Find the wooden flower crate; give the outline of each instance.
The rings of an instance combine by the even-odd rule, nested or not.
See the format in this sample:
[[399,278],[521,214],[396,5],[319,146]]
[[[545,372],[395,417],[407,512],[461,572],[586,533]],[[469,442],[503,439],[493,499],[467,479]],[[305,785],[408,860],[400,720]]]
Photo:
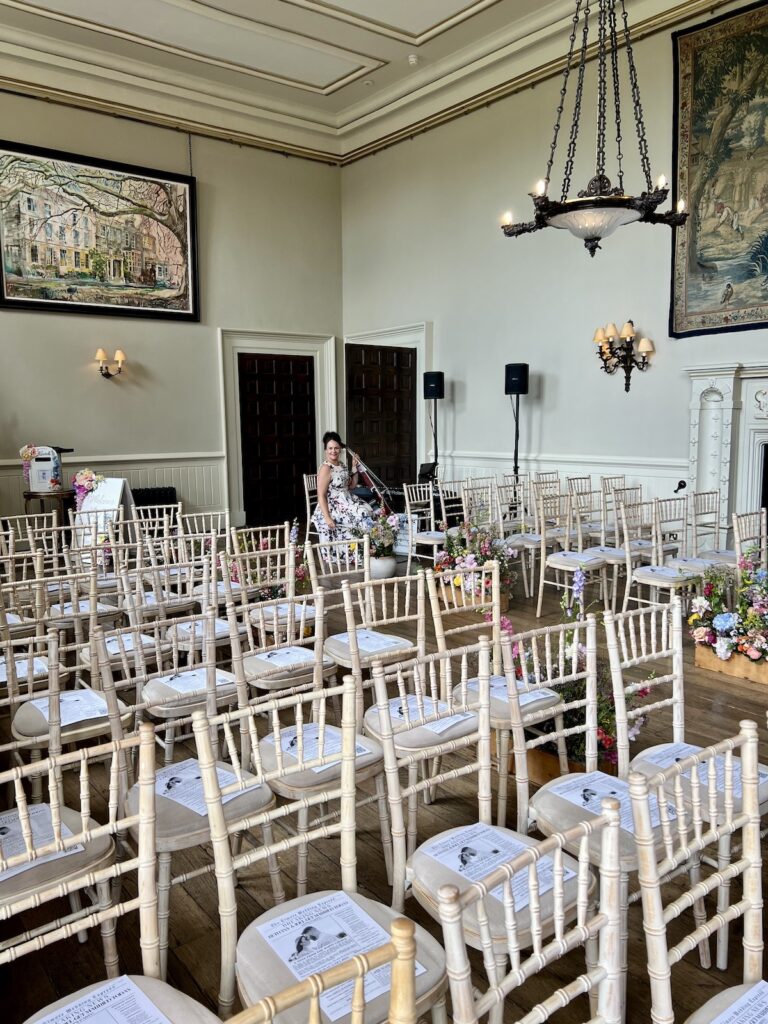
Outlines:
[[696,644],[694,654],[694,663],[696,667],[715,672],[735,678],[745,679],[757,683],[768,684],[768,662],[764,661],[754,662],[743,654],[735,653],[727,660],[720,660],[710,646],[702,644]]

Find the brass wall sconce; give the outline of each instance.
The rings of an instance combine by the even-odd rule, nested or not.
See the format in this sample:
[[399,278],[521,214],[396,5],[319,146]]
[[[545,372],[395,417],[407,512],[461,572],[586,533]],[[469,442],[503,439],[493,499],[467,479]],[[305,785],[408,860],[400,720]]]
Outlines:
[[114,361],[116,365],[116,369],[110,370],[108,365],[109,361],[107,354],[103,348],[99,348],[96,353],[94,358],[99,364],[99,370],[102,377],[109,379],[121,373],[123,365],[126,361],[126,357],[123,351],[119,348],[115,353]]
[[630,390],[631,373],[636,369],[642,372],[650,367],[650,355],[655,351],[653,342],[646,337],[641,337],[635,347],[636,333],[633,321],[629,320],[623,326],[620,333],[615,323],[611,322],[605,328],[600,327],[596,330],[593,340],[598,347],[597,353],[601,361],[601,368],[608,374],[614,374],[619,368],[623,369],[625,381],[624,389],[627,394]]

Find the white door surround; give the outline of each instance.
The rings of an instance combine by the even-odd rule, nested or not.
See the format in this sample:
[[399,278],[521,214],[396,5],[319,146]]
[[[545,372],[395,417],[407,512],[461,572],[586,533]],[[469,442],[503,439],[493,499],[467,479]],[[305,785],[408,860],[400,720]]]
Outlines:
[[691,383],[689,459],[689,485],[692,490],[719,490],[721,498],[721,522],[726,529],[729,525],[731,513],[752,511],[761,507],[763,462],[768,452],[768,365],[732,363],[687,368]]
[[310,355],[314,358],[317,455],[318,465],[321,460],[321,437],[326,424],[336,422],[336,391],[335,336],[220,329],[219,351],[220,393],[224,455],[224,467],[232,525],[240,526],[245,522],[238,372],[238,357],[240,353]]
[[[417,353],[417,389],[423,378],[423,373],[431,368],[432,356],[432,325],[429,321],[397,327],[344,335],[343,387],[346,395],[346,346],[350,344],[415,348]],[[428,448],[426,402],[420,416],[417,412],[417,466],[425,461]],[[346,401],[341,401],[339,410],[340,420],[343,424],[343,437],[347,434],[346,413]],[[417,410],[421,396],[417,392]]]

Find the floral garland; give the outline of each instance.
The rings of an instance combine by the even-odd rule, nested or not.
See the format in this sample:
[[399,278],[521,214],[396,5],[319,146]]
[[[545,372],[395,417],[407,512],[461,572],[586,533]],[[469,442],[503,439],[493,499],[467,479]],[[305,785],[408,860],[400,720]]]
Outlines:
[[[488,560],[496,560],[499,565],[499,575],[501,591],[510,595],[517,577],[517,572],[511,567],[518,554],[511,542],[499,536],[492,530],[475,526],[468,521],[459,526],[455,532],[446,532],[446,538],[443,550],[438,552],[435,561],[435,572],[444,572],[456,569],[480,569]],[[480,587],[481,573],[475,577],[471,574],[464,577],[464,585],[470,589]],[[446,524],[441,522],[439,528],[446,531]],[[456,576],[458,586],[461,582],[461,577]],[[490,586],[490,580],[486,579],[486,585]]]
[[87,495],[96,489],[97,485],[104,480],[104,476],[97,474],[90,467],[85,467],[77,472],[72,479],[72,484],[75,491],[76,509],[80,510]]
[[[727,661],[737,652],[755,662],[768,660],[768,573],[760,564],[759,552],[750,549],[739,561],[739,577],[731,567],[719,566],[704,571],[703,595],[692,600],[692,612],[688,620],[691,636],[698,645],[711,647],[719,659]],[[735,595],[735,609],[728,609],[729,596]]]

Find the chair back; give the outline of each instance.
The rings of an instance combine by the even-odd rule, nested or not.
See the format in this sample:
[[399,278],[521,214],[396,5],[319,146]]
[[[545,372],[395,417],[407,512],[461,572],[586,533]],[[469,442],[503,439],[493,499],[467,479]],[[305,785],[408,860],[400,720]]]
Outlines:
[[[738,735],[687,756],[650,777],[633,771],[628,777],[638,855],[638,867],[651,994],[651,1016],[654,1022],[675,1023],[675,1009],[671,989],[671,968],[713,935],[727,929],[730,922],[743,917],[743,984],[755,984],[763,978],[763,952],[760,827],[758,788],[758,739],[756,723],[742,720]],[[694,929],[680,923],[685,910],[706,907],[704,896],[717,893],[717,911],[711,917],[694,915]],[[661,890],[670,877],[686,878],[682,871],[694,855],[701,864],[701,872],[690,873],[688,886],[677,884],[668,895]],[[736,845],[740,838],[740,850],[725,865],[721,862],[723,846]],[[668,927],[675,921],[675,941],[671,940]]]
[[264,526],[231,528],[232,551],[236,554],[240,553],[251,554],[288,547],[291,542],[291,529],[290,524],[287,520],[282,523]]
[[185,513],[181,514],[179,518],[179,532],[184,535],[205,535],[213,533],[226,539],[224,543],[228,546],[230,539],[230,516],[229,509],[205,512]]
[[[542,997],[526,1014],[525,1021],[544,1022],[584,992],[596,999],[597,1013],[589,1024],[620,1024],[623,1018],[620,958],[621,912],[619,845],[619,800],[604,798],[600,815],[532,845],[460,891],[455,885],[443,885],[438,893],[454,1024],[475,1024],[499,1014],[510,994],[574,949],[593,943],[598,947],[597,963],[588,961],[585,972]],[[564,891],[575,872],[565,864],[564,849],[578,849],[578,869],[576,873],[576,919],[569,926],[564,907]],[[593,881],[590,869],[589,839],[596,832],[600,837],[600,883],[599,906],[594,908],[590,891]],[[467,946],[482,949],[488,987],[481,993],[474,987]]]
[[693,557],[698,557],[700,551],[706,548],[719,550],[722,525],[720,519],[720,490],[693,492],[689,499],[689,512],[691,519],[691,552]]
[[446,529],[451,529],[458,526],[467,521],[468,516],[464,501],[463,488],[463,481],[452,481],[438,480],[437,484],[440,508],[441,522],[446,523]]
[[759,564],[761,568],[768,568],[768,531],[766,519],[766,509],[762,507],[759,511],[747,513],[733,514],[732,519],[734,542],[737,558],[737,565],[744,559],[748,552],[754,551],[759,558]]
[[280,1014],[300,1004],[308,1003],[305,1015],[309,1024],[319,1024],[321,1017],[321,995],[337,986],[352,981],[350,1024],[365,1024],[365,976],[380,967],[391,965],[388,1024],[416,1024],[415,975],[416,955],[415,924],[406,918],[398,918],[392,921],[389,942],[370,951],[311,975],[295,985],[264,998],[230,1019],[230,1024],[268,1024]]
[[591,476],[587,475],[583,476],[570,476],[566,477],[567,491],[573,495],[581,493],[590,492],[592,488]]
[[46,513],[5,516],[0,517],[0,532],[13,536],[17,544],[24,546],[27,542],[29,528],[38,531],[49,530],[58,526],[58,512],[56,510]]
[[654,498],[655,517],[654,528],[655,556],[654,563],[660,565],[664,563],[666,552],[673,551],[679,557],[687,557],[688,549],[689,505],[688,496],[661,499]]
[[[670,708],[672,719],[672,743],[683,743],[685,738],[685,715],[682,611],[681,598],[674,594],[668,603],[649,605],[620,614],[606,612],[603,619],[610,666],[616,723],[616,746],[619,778],[626,779],[629,772],[631,742],[636,736],[648,715]],[[638,694],[649,698],[643,704],[628,709],[628,701]],[[638,681],[636,672],[640,668],[650,673],[643,681]]]
[[[501,614],[499,564],[494,560],[476,568],[437,570],[426,569],[425,574],[435,636],[438,651],[445,652],[457,637],[463,645],[467,636],[480,631],[492,634],[494,672],[500,671],[500,644]],[[459,615],[465,621],[467,613],[474,613],[476,618],[468,623],[463,621],[458,625],[447,625]]]
[[556,490],[560,490],[560,476],[559,471],[546,471],[536,472],[534,475],[534,483],[545,483],[556,485]]
[[522,529],[524,520],[530,501],[530,479],[528,474],[520,474],[516,477],[512,474],[505,474],[503,482],[498,485],[496,490],[497,502],[497,518],[502,534],[509,534]]
[[[10,829],[0,847],[0,877],[33,869],[44,860],[61,859],[61,872],[46,870],[47,878],[31,892],[4,899],[1,916],[6,920],[65,896],[77,896],[95,888],[98,897],[94,906],[87,897],[85,907],[7,939],[0,948],[0,964],[9,963],[30,952],[42,950],[56,942],[95,927],[101,928],[107,977],[114,978],[120,974],[115,934],[117,918],[139,909],[143,974],[160,978],[156,883],[155,746],[153,729],[145,724],[138,735],[53,756],[0,772],[0,788],[13,787],[15,808],[0,815],[3,826]],[[138,811],[126,815],[121,794],[128,761],[138,753]],[[23,784],[37,778],[48,779],[48,803],[30,804]],[[131,830],[138,831],[138,853],[115,857],[115,848]],[[67,802],[63,798],[63,772],[71,768],[77,771],[80,784],[67,790]],[[92,818],[92,806],[99,806],[103,825]],[[132,875],[137,883],[125,885]],[[92,852],[101,850],[101,856],[94,858]],[[105,777],[108,781],[107,792],[103,793]]]
[[424,532],[434,532],[436,528],[434,513],[434,496],[432,484],[427,483],[408,484],[404,484],[405,509],[409,530],[409,535],[412,539],[414,534]]
[[312,514],[313,508],[317,503],[317,473],[303,475],[305,498],[306,517],[307,529],[307,537],[311,534],[317,535],[317,530],[312,521]]
[[308,539],[304,546],[305,560],[309,574],[311,591],[316,593],[321,586],[324,591],[326,612],[343,607],[342,584],[345,579],[354,583],[370,580],[370,538],[366,533],[359,541],[333,541],[312,544]]
[[576,543],[578,552],[593,545],[593,534],[599,529],[600,545],[606,545],[606,528],[604,514],[604,496],[602,491],[581,490],[571,492],[572,518],[576,533]]
[[492,529],[496,524],[497,503],[494,477],[484,481],[465,480],[462,484],[463,503],[467,520],[477,527],[484,529]]
[[[527,834],[529,827],[529,780],[527,751],[568,738],[583,737],[583,753],[586,772],[596,771],[598,756],[597,679],[597,632],[595,615],[588,614],[586,619],[545,627],[511,635],[503,631],[501,638],[502,663],[510,714],[517,798],[517,830]],[[541,696],[552,697],[561,696],[561,702],[535,710],[531,707]],[[561,775],[571,770],[567,762],[559,764]]]

